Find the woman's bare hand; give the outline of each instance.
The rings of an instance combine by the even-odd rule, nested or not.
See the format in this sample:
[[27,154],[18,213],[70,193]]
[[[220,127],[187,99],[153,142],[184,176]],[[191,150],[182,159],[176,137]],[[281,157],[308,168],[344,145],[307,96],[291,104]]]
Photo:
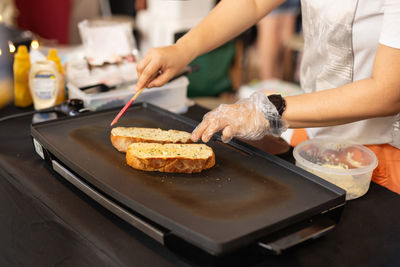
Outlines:
[[142,60],[138,62],[137,69],[138,76],[139,78],[136,86],[136,90],[140,89],[147,86],[148,88],[161,86],[168,82],[173,76],[179,73],[186,65],[190,63],[191,59],[185,53],[184,49],[175,44],[169,46],[156,48],[152,48],[145,56]]

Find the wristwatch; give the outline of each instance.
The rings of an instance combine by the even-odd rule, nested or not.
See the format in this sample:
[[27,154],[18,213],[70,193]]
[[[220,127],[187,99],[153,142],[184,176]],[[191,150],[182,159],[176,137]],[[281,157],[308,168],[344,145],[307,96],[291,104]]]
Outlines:
[[286,127],[282,119],[282,115],[285,110],[286,106],[286,102],[282,96],[278,94],[273,94],[275,95],[271,95],[267,96],[268,100],[274,105],[277,111],[278,112],[274,114],[270,114],[267,118],[269,122],[270,126],[271,134],[274,136],[279,137],[282,133],[282,132],[286,130]]
[[272,94],[274,95],[269,95],[268,98],[270,101],[276,108],[281,117],[286,108],[286,102],[284,98],[281,95],[277,94]]

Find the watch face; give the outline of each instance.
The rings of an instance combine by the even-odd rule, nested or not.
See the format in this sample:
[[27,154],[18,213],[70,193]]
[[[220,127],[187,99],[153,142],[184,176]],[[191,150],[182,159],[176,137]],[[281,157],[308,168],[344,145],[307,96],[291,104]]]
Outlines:
[[280,95],[274,94],[276,95],[272,95],[268,96],[268,98],[271,102],[276,108],[279,114],[279,115],[283,115],[282,114],[285,108],[285,102],[284,98]]

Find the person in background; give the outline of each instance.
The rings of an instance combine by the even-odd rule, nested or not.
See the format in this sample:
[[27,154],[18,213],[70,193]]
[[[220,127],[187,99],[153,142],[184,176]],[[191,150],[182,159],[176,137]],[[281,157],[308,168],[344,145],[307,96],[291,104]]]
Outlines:
[[259,78],[262,80],[266,80],[274,78],[283,79],[284,75],[284,62],[288,62],[292,61],[290,55],[291,51],[285,47],[287,42],[296,33],[296,24],[297,18],[300,12],[300,0],[288,0],[285,2],[259,21],[257,25],[257,31],[258,33],[256,46],[259,63]]
[[141,10],[145,10],[147,6],[147,0],[137,0],[133,1],[135,2],[135,8],[136,12]]
[[0,1],[0,23],[3,23],[8,26],[15,26],[15,22],[17,14],[17,11],[14,0],[4,0]]
[[[366,145],[374,151],[378,158],[379,164],[372,177],[374,181],[400,194],[400,143],[394,128],[396,116],[400,111],[400,26],[400,1],[394,0],[371,1],[365,0],[353,1],[343,0],[302,0],[302,29],[305,42],[300,73],[301,87],[307,94],[285,97],[277,96],[269,97],[258,91],[250,97],[229,105],[222,105],[206,114],[201,122],[192,134],[192,140],[208,142],[213,134],[221,130],[223,141],[227,142],[233,137],[254,140],[259,139],[268,134],[279,136],[286,128],[301,128],[308,127],[307,132],[310,138],[344,139]],[[177,41],[174,45],[153,49],[136,65],[139,77],[136,90],[141,89],[149,82],[148,87],[160,86],[165,83],[196,57],[213,49],[236,36],[257,22],[285,1],[281,0],[224,0],[219,3],[202,22]],[[161,74],[151,81],[152,76],[160,70]]]
[[[241,42],[245,36],[240,36],[239,38],[235,38],[215,49],[198,57],[189,64],[195,66],[197,70],[187,76],[189,83],[187,90],[187,96],[191,98],[196,98],[195,101],[202,101],[202,99],[210,97],[220,97],[229,101],[232,92],[238,88],[241,82],[239,75],[233,77],[233,73],[241,68],[241,62],[240,53],[242,49]],[[195,18],[188,19],[184,14],[178,15],[186,10],[197,5],[200,7],[204,5],[199,0],[179,1],[167,0],[164,6],[173,9],[177,9],[173,13],[170,18],[161,18],[154,22],[156,26],[163,23],[170,23],[174,21],[173,25],[180,25],[170,40],[177,39],[193,26],[193,19],[199,20]],[[156,9],[157,1],[154,1],[153,6],[149,6],[148,0],[135,0],[135,8],[138,13],[149,8]],[[139,32],[138,39],[146,36],[146,30],[142,26]],[[164,39],[165,34],[161,30],[159,40]],[[209,1],[214,5],[220,1],[218,0]],[[148,11],[151,15],[151,10]],[[139,47],[141,43],[139,40]]]

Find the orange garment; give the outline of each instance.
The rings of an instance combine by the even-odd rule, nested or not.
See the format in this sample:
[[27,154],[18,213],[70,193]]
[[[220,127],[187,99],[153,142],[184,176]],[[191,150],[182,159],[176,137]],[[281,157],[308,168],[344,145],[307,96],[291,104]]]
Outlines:
[[400,194],[400,150],[390,145],[386,144],[380,145],[365,145],[374,152],[378,159],[378,167],[374,171],[372,177],[372,181],[385,187],[399,194]]
[[295,147],[302,142],[308,140],[309,138],[307,133],[305,129],[303,128],[299,129],[294,129],[290,142],[290,145],[294,147]]
[[[400,194],[400,150],[390,145],[386,144],[382,144],[378,145],[365,145],[374,152],[378,159],[378,166],[374,171],[372,175],[372,181],[380,185],[385,187],[394,192]],[[290,144],[295,147],[296,146],[303,141],[308,140],[309,138],[305,129],[295,129],[292,136]]]

